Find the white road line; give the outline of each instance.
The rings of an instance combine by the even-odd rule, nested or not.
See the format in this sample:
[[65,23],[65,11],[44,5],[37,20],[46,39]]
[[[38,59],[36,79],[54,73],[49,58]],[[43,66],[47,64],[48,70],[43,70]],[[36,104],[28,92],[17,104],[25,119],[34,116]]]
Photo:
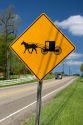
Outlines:
[[[34,101],[34,102],[26,106],[21,109],[20,109],[13,113],[9,115],[4,118],[0,119],[0,123],[11,117],[24,110],[25,109],[26,109],[35,104],[37,101]],[[75,80],[77,78],[70,80],[67,84],[53,91],[48,94],[46,94],[46,95],[41,98],[44,99],[49,96],[55,93],[56,92],[60,91],[61,90],[67,86]]]
[[0,123],[9,118],[13,116],[27,108],[31,106],[37,102],[38,101],[34,101],[34,102],[26,106],[19,110],[18,110],[15,112],[11,114],[0,120]]

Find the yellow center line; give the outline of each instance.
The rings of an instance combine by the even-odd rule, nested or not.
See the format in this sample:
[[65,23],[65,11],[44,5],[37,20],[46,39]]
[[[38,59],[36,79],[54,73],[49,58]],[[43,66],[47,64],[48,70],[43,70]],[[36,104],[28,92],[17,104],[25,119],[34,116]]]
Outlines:
[[0,98],[4,97],[11,96],[19,94],[23,92],[27,92],[25,91],[29,92],[27,91],[32,91],[36,90],[35,87],[26,87],[28,88],[23,88],[16,90],[11,91],[2,93],[0,94]]
[[[36,91],[36,86],[33,86],[29,87],[21,88],[14,90],[16,89],[8,91],[6,93],[6,91],[2,93],[0,93],[0,98],[12,96],[20,94],[24,92],[28,92],[32,91],[32,92]],[[48,83],[44,84],[43,88],[44,86],[44,90],[46,88],[48,88],[54,85],[54,84],[58,85],[56,84],[61,84],[61,82],[55,81],[57,82],[51,81],[51,82],[48,87]],[[64,80],[66,80],[65,78]]]

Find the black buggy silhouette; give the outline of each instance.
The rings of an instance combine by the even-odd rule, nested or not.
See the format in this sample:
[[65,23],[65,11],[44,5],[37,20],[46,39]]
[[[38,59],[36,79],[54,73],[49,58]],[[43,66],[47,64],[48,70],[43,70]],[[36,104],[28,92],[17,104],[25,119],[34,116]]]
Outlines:
[[45,47],[41,48],[41,53],[43,54],[47,54],[49,52],[53,52],[57,55],[61,54],[62,51],[60,47],[59,46],[55,46],[55,41],[45,41]]
[[[25,49],[24,53],[25,53],[27,49],[28,51],[31,55],[33,51],[35,51],[37,55],[37,48],[40,48],[41,49],[41,53],[44,55],[48,53],[49,52],[53,52],[57,55],[61,54],[62,50],[59,46],[55,46],[55,41],[45,41],[45,46],[41,44],[27,43],[23,41],[21,44],[22,45],[24,45]],[[30,50],[31,48],[31,52]]]

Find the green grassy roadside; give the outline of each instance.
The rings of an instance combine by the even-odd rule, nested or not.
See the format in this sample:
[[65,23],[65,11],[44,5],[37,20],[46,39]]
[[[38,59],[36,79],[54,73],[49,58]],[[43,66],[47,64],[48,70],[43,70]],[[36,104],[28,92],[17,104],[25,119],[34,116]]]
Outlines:
[[[29,80],[31,81],[17,83],[6,85],[0,85],[0,89],[2,87],[6,87],[18,85],[26,84],[36,82],[39,80],[35,79],[33,80]],[[54,78],[55,75],[53,74],[49,74],[43,79],[46,80]]]
[[2,84],[0,87],[0,88],[13,86],[25,84],[36,82],[38,80],[34,79],[36,80],[26,81],[28,82],[17,83],[6,85],[3,86]]
[[[68,87],[62,91],[47,105],[42,109],[41,118],[41,125],[83,125],[83,78],[80,78],[77,80],[72,84]],[[30,118],[32,119],[26,120],[26,121],[24,125],[34,125],[34,117]]]

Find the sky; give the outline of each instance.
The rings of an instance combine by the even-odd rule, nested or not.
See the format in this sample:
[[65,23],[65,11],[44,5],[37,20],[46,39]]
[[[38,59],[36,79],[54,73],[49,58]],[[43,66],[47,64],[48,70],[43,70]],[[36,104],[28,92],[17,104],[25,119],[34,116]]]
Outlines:
[[38,17],[41,13],[46,13],[49,17],[61,30],[73,43],[74,45],[75,43],[76,48],[75,52],[71,54],[68,58],[64,60],[64,62],[57,67],[54,71],[54,72],[59,71],[63,71],[63,67],[64,65],[64,70],[68,75],[69,71],[71,74],[77,73],[80,73],[80,66],[83,62],[83,0],[48,0],[0,0],[0,11],[4,10],[5,9],[9,6],[11,5],[14,6],[14,10],[17,15],[17,17],[20,17],[22,22],[20,26],[19,27],[18,33],[20,34],[21,33]]

